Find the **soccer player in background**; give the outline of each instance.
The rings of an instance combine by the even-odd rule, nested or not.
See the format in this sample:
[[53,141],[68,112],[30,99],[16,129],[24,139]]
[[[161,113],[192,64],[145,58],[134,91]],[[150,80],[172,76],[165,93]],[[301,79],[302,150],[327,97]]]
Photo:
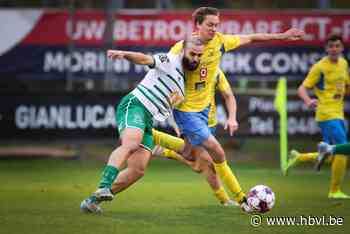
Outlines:
[[[325,43],[325,48],[327,55],[311,67],[310,71],[305,79],[298,89],[298,95],[309,108],[316,108],[316,120],[321,130],[322,139],[325,143],[332,144],[342,144],[347,143],[347,133],[344,121],[344,96],[348,89],[350,81],[347,61],[341,56],[344,48],[341,36],[333,34],[328,37]],[[347,157],[340,154],[335,155],[332,163],[330,188],[328,197],[332,199],[349,199],[349,196],[341,191],[341,184],[345,175],[347,164]],[[317,154],[310,154],[308,155],[296,153],[289,163],[289,168],[300,162],[308,160],[317,160]],[[308,93],[309,89],[313,89],[316,98],[311,97]]]
[[[153,118],[162,122],[171,115],[172,108],[180,103],[184,100],[184,75],[183,68],[185,67],[189,70],[196,69],[199,63],[203,50],[203,44],[197,36],[191,36],[185,43],[182,53],[176,55],[168,53],[151,56],[135,52],[111,50],[107,52],[108,57],[112,59],[125,59],[138,64],[147,65],[154,69],[149,70],[143,79],[136,88],[123,98],[117,107],[116,116],[121,143],[111,154],[107,164],[103,171],[101,180],[96,191],[90,196],[81,202],[80,207],[83,212],[92,212],[96,213],[101,212],[98,202],[101,201],[112,200],[114,196],[111,191],[112,184],[118,176],[119,172],[127,164],[126,168],[121,172],[132,181],[128,186],[140,179],[144,173],[150,159],[154,144],[152,135],[153,123]],[[134,177],[135,174],[140,176]]]
[[[225,52],[233,50],[240,46],[254,42],[259,42],[275,40],[300,40],[303,36],[305,32],[295,29],[291,29],[283,33],[239,35],[230,35],[217,32],[220,21],[220,16],[219,12],[216,8],[206,7],[202,7],[195,10],[193,14],[193,19],[195,27],[195,34],[198,35],[205,44],[204,52],[199,65],[196,69],[190,70],[185,70],[185,101],[182,103],[173,111],[175,120],[186,140],[186,148],[185,152],[197,151],[199,156],[208,152],[213,159],[215,170],[224,184],[228,187],[232,194],[234,199],[240,204],[244,210],[248,209],[245,195],[241,188],[239,183],[226,161],[226,156],[222,147],[215,137],[212,135],[208,126],[208,117],[210,102],[210,96],[208,94],[218,72],[221,57]],[[227,125],[230,135],[232,135],[238,126],[233,116],[229,109]],[[174,54],[180,54],[183,47],[183,40],[173,46],[170,52]]]

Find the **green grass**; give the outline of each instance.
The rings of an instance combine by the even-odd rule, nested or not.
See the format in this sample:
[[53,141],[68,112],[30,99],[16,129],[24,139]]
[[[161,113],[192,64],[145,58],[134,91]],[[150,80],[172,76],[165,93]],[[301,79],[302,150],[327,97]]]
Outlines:
[[[114,201],[103,205],[104,213],[99,216],[80,213],[79,208],[80,201],[94,191],[99,179],[103,163],[99,161],[87,160],[68,161],[52,160],[0,160],[0,233],[9,234],[40,234],[44,233],[81,234],[87,233],[100,234],[114,233],[121,234],[150,233],[169,234],[173,233],[194,234],[255,233],[347,233],[350,226],[350,201],[331,201],[326,198],[329,181],[329,173],[327,169],[318,174],[309,169],[304,168],[292,171],[288,177],[281,176],[280,171],[272,165],[240,164],[232,165],[242,185],[245,190],[257,184],[265,184],[271,186],[276,195],[276,205],[273,210],[263,216],[309,216],[336,215],[344,218],[344,226],[269,226],[265,223],[256,228],[250,225],[250,216],[243,213],[237,208],[227,207],[222,207],[218,204],[208,186],[202,178],[185,167],[173,161],[157,160],[152,161],[145,177],[134,186],[118,195]],[[349,192],[348,179],[345,179],[345,191]]]

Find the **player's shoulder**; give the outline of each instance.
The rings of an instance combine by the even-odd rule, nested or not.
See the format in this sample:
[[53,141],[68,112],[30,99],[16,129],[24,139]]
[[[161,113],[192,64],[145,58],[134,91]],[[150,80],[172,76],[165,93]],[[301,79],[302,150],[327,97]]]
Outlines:
[[223,38],[224,36],[224,34],[220,32],[216,32],[215,35],[215,37],[219,38]]
[[181,59],[182,55],[180,54],[176,54],[170,52],[166,53],[157,53],[152,56],[156,56],[156,57],[160,62],[165,63],[170,63]]
[[225,40],[230,40],[235,39],[233,40],[238,40],[240,36],[239,35],[231,34],[225,34],[218,32],[216,32],[216,36],[215,34],[214,39],[216,39],[222,42],[227,41]]
[[220,32],[216,32],[214,38],[212,39],[213,41],[221,43],[224,42],[225,38],[225,34],[224,34]]
[[[318,61],[314,64],[314,66],[321,67],[329,66],[331,63],[328,57],[326,56],[323,57]],[[348,64],[347,60],[343,57],[339,57],[339,65],[342,66],[348,66]]]
[[325,57],[323,57],[314,63],[312,66],[313,67],[317,68],[321,68],[328,65],[328,59],[326,55]]
[[159,61],[162,63],[170,63],[170,58],[171,58],[168,54],[164,53],[159,53],[155,55],[157,56]]
[[182,41],[179,41],[172,46],[170,50],[170,53],[175,54],[180,54],[183,48],[183,46],[184,40],[180,40]]
[[220,33],[221,32],[216,32],[214,37],[209,41],[208,46],[206,46],[204,50],[206,50],[210,49],[214,47],[218,47],[220,48],[225,41],[224,34]]
[[149,68],[156,68],[164,72],[173,72],[176,70],[182,70],[182,54],[175,54],[168,52],[170,53],[158,53],[153,55],[154,61],[154,65],[151,67]]
[[348,62],[344,57],[340,57],[339,59],[341,64],[347,66],[348,66]]

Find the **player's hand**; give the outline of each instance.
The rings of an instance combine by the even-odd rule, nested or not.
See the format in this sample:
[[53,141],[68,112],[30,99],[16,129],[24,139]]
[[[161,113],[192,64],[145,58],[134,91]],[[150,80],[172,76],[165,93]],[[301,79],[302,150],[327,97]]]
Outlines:
[[316,108],[318,104],[318,100],[316,99],[310,99],[309,101],[305,102],[306,106],[309,108]]
[[232,136],[234,132],[238,129],[238,123],[236,119],[230,118],[226,121],[226,123],[224,129],[227,130],[228,128],[230,136]]
[[283,36],[285,40],[298,40],[302,39],[305,35],[305,32],[301,30],[294,28],[292,28],[288,30],[283,33]]
[[125,52],[120,50],[108,50],[107,53],[107,57],[111,59],[123,59],[125,55]]

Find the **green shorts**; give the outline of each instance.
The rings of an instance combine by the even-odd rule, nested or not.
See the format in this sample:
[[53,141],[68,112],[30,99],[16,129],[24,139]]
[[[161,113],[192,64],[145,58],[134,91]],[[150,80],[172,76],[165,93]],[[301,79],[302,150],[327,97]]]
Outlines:
[[118,127],[119,134],[121,135],[125,128],[135,128],[139,129],[143,131],[143,138],[141,144],[146,150],[152,151],[154,147],[154,143],[152,134],[153,122],[153,118],[151,114],[137,98],[133,94],[129,94],[123,97],[117,108],[116,115],[116,119]]

